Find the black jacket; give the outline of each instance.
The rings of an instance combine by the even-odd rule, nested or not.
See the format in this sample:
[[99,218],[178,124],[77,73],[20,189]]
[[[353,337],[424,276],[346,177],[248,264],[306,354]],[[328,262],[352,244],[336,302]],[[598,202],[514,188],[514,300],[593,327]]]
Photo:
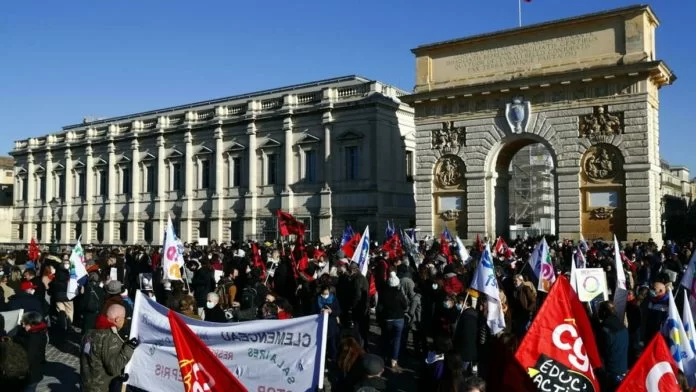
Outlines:
[[16,310],[23,309],[25,313],[30,311],[45,315],[45,310],[42,301],[41,301],[33,295],[29,294],[25,292],[20,292],[9,298],[9,302],[7,305],[7,310]]
[[408,304],[406,299],[401,290],[397,287],[386,287],[379,293],[378,310],[378,315],[381,320],[387,320],[404,319]]
[[49,285],[49,293],[53,302],[65,302],[69,301],[67,295],[68,283],[70,278],[69,271],[59,266],[56,270],[55,276]]
[[29,361],[29,384],[37,383],[41,381],[43,377],[43,367],[46,360],[45,355],[46,347],[48,342],[47,327],[44,322],[41,325],[34,327],[32,331],[28,332],[23,328],[19,328],[14,340],[26,350]]
[[455,351],[460,354],[462,360],[466,362],[478,361],[478,345],[479,333],[478,314],[476,310],[472,308],[468,308],[461,312],[455,322],[454,337],[453,341]]
[[352,290],[352,294],[350,306],[350,310],[357,315],[360,314],[367,314],[369,307],[369,283],[366,277],[359,273],[351,276]]
[[205,321],[221,323],[227,322],[224,312],[218,303],[216,306],[211,309],[205,308],[204,319]]
[[195,272],[191,282],[191,286],[193,290],[195,299],[198,307],[205,307],[207,300],[207,295],[215,290],[214,271],[208,268],[199,268]]

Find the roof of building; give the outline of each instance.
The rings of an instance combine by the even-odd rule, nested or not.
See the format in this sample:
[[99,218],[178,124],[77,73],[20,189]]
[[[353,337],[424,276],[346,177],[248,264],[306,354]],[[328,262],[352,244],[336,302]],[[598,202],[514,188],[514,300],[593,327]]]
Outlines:
[[[312,89],[319,87],[332,85],[351,84],[357,82],[366,83],[376,81],[371,79],[356,75],[344,76],[297,84],[271,89],[264,90],[202,101],[176,106],[163,108],[120,116],[106,118],[64,126],[62,130],[68,130],[88,126],[104,124],[158,114],[197,107],[212,105],[237,100],[250,99],[266,95],[281,94],[293,91]],[[407,94],[407,92],[397,88],[400,93]]]
[[419,52],[455,45],[489,39],[494,37],[499,38],[499,36],[513,35],[536,30],[540,30],[558,26],[577,23],[592,19],[602,19],[619,15],[640,11],[647,11],[655,23],[659,25],[659,21],[648,4],[644,4],[636,5],[604,11],[566,18],[520,27],[507,29],[464,37],[457,38],[443,41],[421,45],[413,49],[412,52],[417,54]]
[[15,159],[10,156],[0,156],[0,168],[14,168]]

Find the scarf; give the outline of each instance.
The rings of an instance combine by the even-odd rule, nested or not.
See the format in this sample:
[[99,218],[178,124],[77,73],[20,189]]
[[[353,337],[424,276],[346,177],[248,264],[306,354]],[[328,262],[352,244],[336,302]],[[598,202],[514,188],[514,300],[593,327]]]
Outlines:
[[96,329],[111,329],[111,327],[115,327],[117,326],[104,315],[101,314],[97,316],[96,323]]
[[32,325],[27,332],[32,333],[38,333],[45,332],[47,329],[47,324],[44,322],[42,322],[36,325]]
[[324,299],[321,295],[318,296],[318,300],[319,310],[324,309],[325,306],[329,306],[333,304],[335,299],[334,294],[330,293],[328,297],[329,298]]

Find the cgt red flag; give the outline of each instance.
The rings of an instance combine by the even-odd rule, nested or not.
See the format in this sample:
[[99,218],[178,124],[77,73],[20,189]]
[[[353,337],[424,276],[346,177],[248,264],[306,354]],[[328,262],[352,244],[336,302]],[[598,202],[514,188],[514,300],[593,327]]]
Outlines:
[[299,236],[304,236],[305,232],[305,225],[290,214],[283,211],[279,209],[277,212],[278,222],[278,226],[279,232],[281,236],[287,236],[293,234]]
[[352,258],[359,243],[361,238],[361,234],[356,232],[353,236],[341,249],[349,260],[350,259]]
[[28,252],[28,259],[32,261],[34,261],[38,260],[40,254],[38,246],[34,238],[32,238],[29,245]]
[[185,392],[196,392],[200,391],[213,392],[246,392],[247,390],[195,333],[187,326],[176,313],[170,310],[168,314],[169,322],[183,380]]
[[617,390],[617,392],[680,392],[681,390],[676,377],[678,370],[670,351],[665,342],[661,334],[656,334],[634,365],[629,371],[624,380]]
[[387,252],[388,258],[393,260],[401,258],[403,255],[403,251],[401,241],[398,234],[395,233],[385,242],[381,249],[382,251]]
[[589,392],[600,392],[599,384],[593,369],[601,367],[602,365],[589,319],[582,304],[564,276],[560,276],[550,290],[547,297],[536,316],[515,355],[520,364],[525,368],[537,388],[547,390],[565,390],[567,385],[574,385],[574,390]]

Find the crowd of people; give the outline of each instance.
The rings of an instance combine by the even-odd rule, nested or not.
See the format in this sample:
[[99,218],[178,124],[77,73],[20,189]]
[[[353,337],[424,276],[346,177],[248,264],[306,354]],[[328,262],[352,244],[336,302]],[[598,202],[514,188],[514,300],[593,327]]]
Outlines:
[[[135,295],[138,289],[159,303],[190,318],[222,323],[239,322],[256,319],[285,319],[324,312],[329,318],[326,358],[326,391],[394,391],[391,383],[402,372],[418,373],[409,387],[418,390],[466,392],[496,391],[496,349],[516,350],[544,298],[538,290],[528,259],[539,238],[518,238],[496,254],[494,264],[507,328],[495,337],[486,324],[486,307],[482,295],[469,288],[485,240],[470,246],[466,261],[445,241],[422,239],[414,252],[395,254],[376,243],[371,244],[369,269],[366,275],[348,258],[337,242],[306,246],[308,262],[300,267],[294,262],[292,244],[279,241],[263,243],[248,242],[202,246],[185,243],[183,279],[175,282],[162,279],[160,250],[136,246],[111,250],[88,246],[84,255],[89,278],[76,297],[68,299],[69,251],[42,255],[36,260],[28,260],[26,251],[9,253],[0,260],[0,311],[24,310],[20,327],[9,336],[11,327],[0,325],[3,337],[0,346],[0,382],[3,390],[34,391],[44,375],[45,352],[50,332],[51,341],[74,338],[80,342],[80,372],[83,392],[118,390],[127,376],[122,373],[138,342],[129,337]],[[674,244],[668,241],[662,247],[652,241],[626,243],[622,257],[629,292],[625,319],[619,319],[611,302],[599,303],[591,314],[604,367],[597,370],[604,391],[614,391],[652,336],[659,332],[667,313],[666,293],[679,282],[693,251],[694,243]],[[613,243],[597,241],[582,249],[576,242],[547,238],[552,261],[558,274],[569,274],[576,251],[586,253],[587,266],[604,268],[611,293],[616,289],[616,273]]]

